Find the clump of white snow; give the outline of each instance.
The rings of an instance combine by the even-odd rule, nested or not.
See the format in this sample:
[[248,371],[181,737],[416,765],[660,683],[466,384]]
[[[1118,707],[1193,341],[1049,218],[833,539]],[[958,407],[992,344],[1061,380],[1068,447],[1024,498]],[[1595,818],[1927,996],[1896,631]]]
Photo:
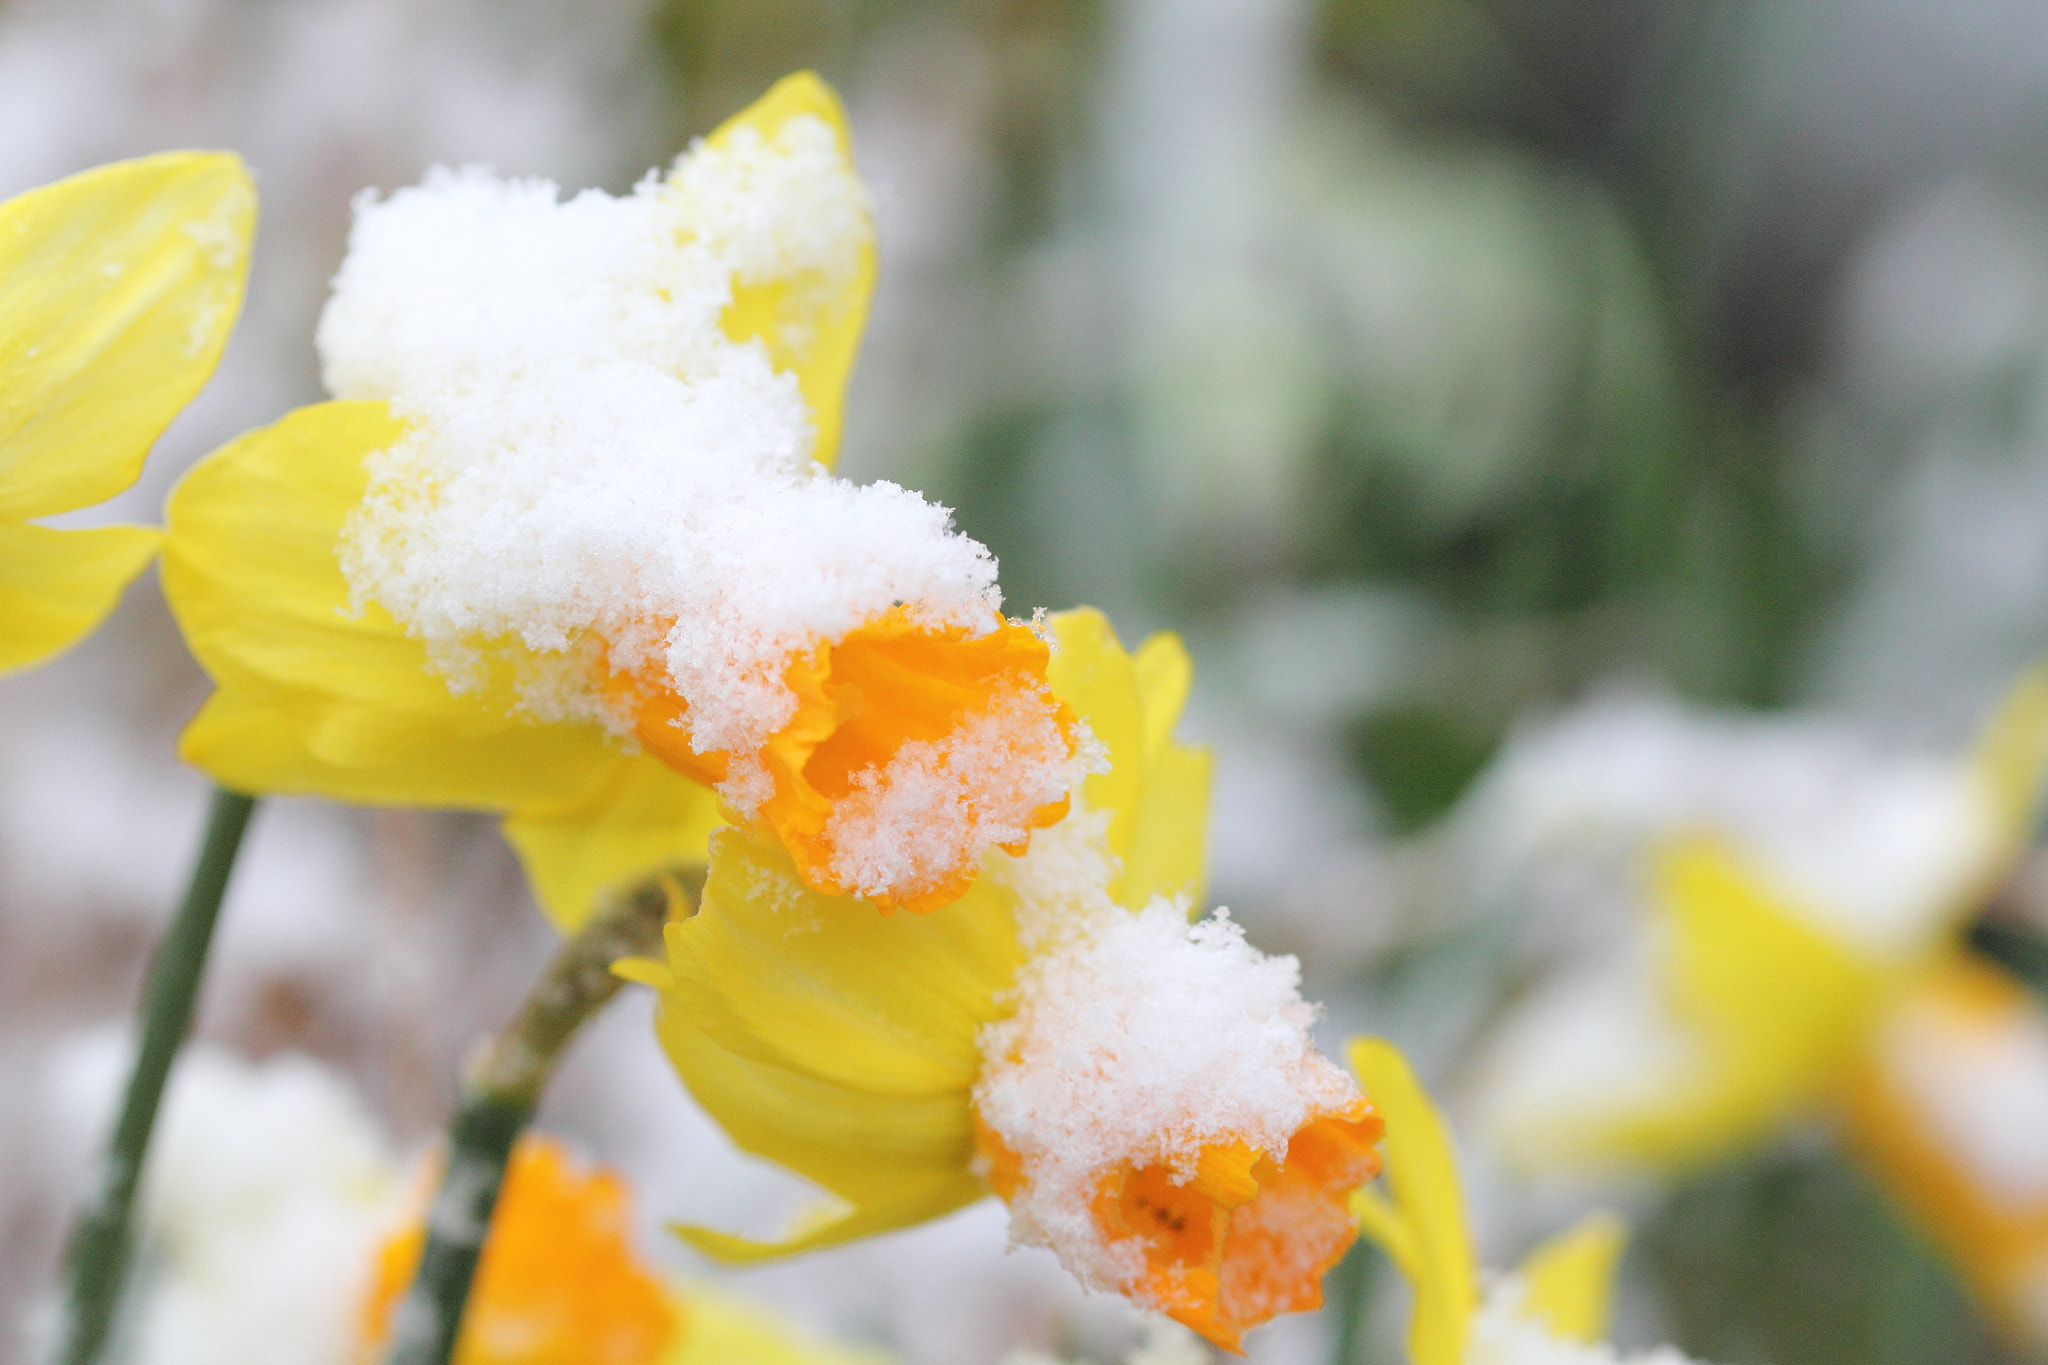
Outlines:
[[1094,768],[1080,763],[1055,718],[1048,690],[998,693],[987,707],[967,718],[944,742],[906,741],[886,765],[857,775],[854,792],[837,803],[824,831],[835,852],[829,869],[839,884],[860,895],[876,896],[895,888],[934,884],[953,868],[970,867],[986,848],[1019,843],[1030,836],[1033,812],[1060,799]]
[[1524,1308],[1525,1287],[1517,1280],[1508,1278],[1494,1288],[1473,1318],[1465,1354],[1466,1365],[1694,1365],[1687,1356],[1668,1346],[1623,1356],[1611,1344],[1574,1342],[1558,1337]]
[[2021,1006],[1995,1016],[1965,1016],[1935,999],[1915,1001],[1889,1020],[1879,1036],[1880,1055],[1893,1080],[1918,1105],[1932,1131],[1988,1200],[2002,1208],[2048,1210],[2048,1072],[2048,1015],[2027,998]]
[[[814,461],[814,425],[793,373],[777,369],[762,342],[727,337],[720,320],[737,287],[778,285],[822,307],[859,266],[871,235],[864,189],[827,124],[801,115],[767,138],[751,130],[686,152],[666,182],[651,177],[622,198],[590,190],[563,202],[551,182],[501,179],[483,170],[433,171],[421,186],[358,201],[350,247],[318,334],[328,388],[338,398],[383,400],[408,424],[404,437],[369,459],[369,491],[344,526],[340,562],[358,607],[376,602],[425,643],[432,661],[459,691],[509,663],[527,706],[542,719],[592,719],[628,731],[636,697],[603,684],[614,673],[683,698],[694,750],[736,755],[725,795],[749,813],[766,789],[749,755],[792,718],[797,702],[783,675],[791,660],[900,605],[915,625],[981,634],[1000,623],[995,561],[982,546],[951,529],[948,511],[888,482],[860,486],[832,477]],[[786,319],[779,342],[800,346]]]
[[252,1066],[215,1049],[193,1046],[182,1052],[152,1150],[145,1192],[145,1278],[134,1336],[139,1365],[249,1365],[287,1359],[313,1365],[348,1365],[358,1357],[360,1317],[379,1247],[408,1212],[409,1184],[385,1137],[341,1078],[305,1058],[287,1057]]
[[1298,961],[1259,954],[1224,911],[1190,925],[1185,906],[1162,897],[1135,913],[1114,905],[1103,890],[1116,862],[1100,844],[1101,814],[1083,810],[1035,844],[1010,875],[1022,898],[1019,932],[1031,956],[1018,974],[1014,1014],[982,1029],[983,1072],[974,1092],[975,1111],[1021,1160],[1024,1181],[1010,1200],[1012,1237],[1021,1244],[1049,1246],[1084,1284],[1126,1290],[1143,1272],[1142,1249],[1134,1239],[1106,1243],[1089,1210],[1103,1179],[1121,1168],[1166,1167],[1177,1184],[1193,1180],[1203,1148],[1238,1140],[1265,1156],[1284,1162],[1291,1137],[1311,1120],[1346,1109],[1360,1094],[1350,1077],[1317,1052],[1308,1033],[1318,1011],[1300,998]]

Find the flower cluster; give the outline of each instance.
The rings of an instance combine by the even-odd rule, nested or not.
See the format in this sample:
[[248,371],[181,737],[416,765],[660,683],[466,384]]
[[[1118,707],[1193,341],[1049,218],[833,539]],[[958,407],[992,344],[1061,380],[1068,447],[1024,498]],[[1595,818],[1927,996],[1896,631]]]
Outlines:
[[[1049,1247],[1086,1285],[1127,1295],[1234,1351],[1247,1327],[1321,1302],[1321,1278],[1357,1237],[1348,1199],[1377,1173],[1380,1118],[1354,1080],[1316,1051],[1294,959],[1263,957],[1224,912],[1200,919],[1209,760],[1171,738],[1191,668],[1170,636],[1127,654],[1099,612],[1004,617],[994,558],[915,491],[833,475],[841,406],[874,273],[873,225],[836,98],[814,77],[797,75],[622,198],[462,169],[364,198],[317,337],[329,400],[233,441],[194,467],[169,500],[164,592],[215,690],[182,739],[183,755],[231,789],[500,811],[541,903],[565,930],[586,922],[599,902],[692,862],[709,864],[698,913],[668,927],[665,958],[623,961],[619,973],[661,989],[661,1036],[685,1082],[739,1143],[815,1180],[843,1202],[782,1242],[760,1246],[699,1229],[685,1234],[710,1253],[742,1259],[838,1242],[930,1217],[993,1191],[1010,1205],[1014,1241]],[[516,1158],[457,1360],[657,1360],[678,1328],[662,1288],[621,1250],[619,1190],[534,1146]],[[187,280],[173,310],[115,293],[99,303],[137,332],[131,344],[68,296],[48,311],[118,344],[103,366],[185,363],[139,383],[120,473],[209,366],[233,314],[247,227],[247,188],[229,161],[185,158],[47,191],[166,196],[141,222],[161,258],[118,253],[62,266],[63,279]],[[48,340],[0,338],[51,394],[19,450],[83,438]],[[363,1337],[374,1344],[420,1252],[418,1235],[387,1247]],[[103,495],[119,481],[108,471],[60,489],[30,480],[0,514],[27,516]],[[93,611],[156,543],[124,532]],[[218,201],[164,234],[177,195]]]

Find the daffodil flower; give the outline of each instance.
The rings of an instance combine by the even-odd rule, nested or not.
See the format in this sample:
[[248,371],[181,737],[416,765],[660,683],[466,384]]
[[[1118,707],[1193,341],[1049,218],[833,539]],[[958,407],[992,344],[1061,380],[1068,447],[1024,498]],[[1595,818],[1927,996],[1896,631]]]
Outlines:
[[[152,1160],[144,1229],[150,1272],[136,1284],[128,1337],[133,1360],[151,1365],[203,1360],[209,1365],[354,1365],[382,1360],[390,1313],[419,1253],[433,1162],[405,1160],[342,1077],[308,1058],[286,1054],[253,1064],[202,1043],[181,1056]],[[762,1308],[653,1266],[637,1248],[630,1186],[620,1175],[579,1161],[555,1138],[530,1133],[517,1144],[472,1289],[457,1359],[478,1365],[887,1365],[880,1353],[816,1344]],[[97,1038],[66,1062],[62,1075],[116,1072],[118,1040]]]
[[1914,982],[1886,1012],[1852,1068],[1843,1103],[1846,1139],[1867,1170],[1956,1265],[1979,1298],[2013,1337],[2039,1345],[2048,1342],[2048,1008],[2004,972],[1967,952],[1955,951]]
[[256,200],[246,168],[231,154],[176,152],[99,167],[0,203],[0,674],[40,663],[85,636],[111,611],[124,587],[146,566],[160,542],[158,532],[133,525],[58,530],[36,520],[102,502],[133,483],[153,442],[210,377],[240,309]]
[[934,1218],[994,1191],[1010,1204],[1015,1239],[1049,1247],[1089,1286],[1121,1292],[1234,1350],[1245,1327],[1320,1302],[1320,1276],[1356,1237],[1344,1201],[1376,1168],[1377,1117],[1348,1077],[1312,1050],[1293,960],[1260,958],[1227,919],[1187,922],[1201,891],[1208,757],[1171,739],[1191,674],[1179,642],[1161,635],[1126,655],[1100,613],[1084,610],[1052,616],[1051,688],[1106,749],[1107,767],[1086,778],[1068,820],[1041,835],[1023,857],[991,852],[975,884],[942,916],[886,921],[807,888],[786,849],[741,829],[717,834],[700,910],[667,930],[667,961],[629,960],[615,970],[660,989],[659,1035],[690,1090],[738,1144],[813,1181],[832,1198],[779,1241],[756,1242],[697,1227],[678,1231],[707,1254],[744,1261],[840,1243]]
[[[634,1247],[629,1189],[619,1177],[601,1169],[583,1169],[557,1141],[530,1134],[515,1147],[457,1342],[453,1365],[725,1365],[741,1359],[752,1365],[883,1365],[875,1353],[842,1351],[808,1342],[764,1313],[707,1289],[682,1287],[646,1264]],[[424,1223],[415,1219],[387,1238],[377,1254],[376,1270],[362,1309],[359,1359],[366,1365],[382,1360],[391,1312],[416,1269],[425,1237]]]
[[1364,1235],[1385,1252],[1411,1285],[1414,1296],[1409,1344],[1412,1365],[1666,1365],[1685,1365],[1685,1357],[1668,1347],[1622,1358],[1604,1341],[1613,1273],[1623,1245],[1623,1229],[1612,1215],[1598,1212],[1534,1251],[1515,1272],[1481,1295],[1479,1270],[1463,1212],[1455,1157],[1446,1124],[1396,1048],[1381,1039],[1354,1039],[1349,1048],[1351,1067],[1385,1117],[1385,1188],[1369,1187],[1354,1195],[1353,1207]]
[[932,910],[964,892],[988,847],[1017,847],[1062,815],[1089,746],[1044,683],[1048,649],[1031,625],[1002,618],[988,551],[950,528],[947,512],[892,484],[853,485],[828,474],[874,268],[872,228],[837,100],[813,75],[794,76],[623,199],[590,191],[562,203],[551,185],[446,170],[385,199],[364,198],[319,336],[330,402],[303,409],[214,453],[171,498],[164,584],[188,642],[218,688],[183,738],[182,753],[230,787],[386,803],[499,809],[544,906],[564,926],[580,922],[602,890],[678,860],[701,858],[721,806],[786,849],[808,885],[891,909]]
[[[1481,1103],[1488,1138],[1515,1164],[1531,1171],[1629,1166],[1670,1169],[1741,1149],[1833,1100],[1879,1021],[1908,988],[1951,951],[1957,928],[2014,860],[2026,838],[2048,747],[2048,677],[2033,675],[2017,686],[1982,738],[1973,765],[1960,765],[1942,787],[1942,809],[1962,812],[1956,836],[1918,858],[1934,870],[1888,878],[1865,899],[1890,903],[1884,913],[1869,913],[1791,881],[1721,834],[1704,830],[1668,839],[1653,856],[1646,926],[1630,958],[1596,980],[1571,982],[1507,1023],[1482,1078]],[[1901,803],[1909,824],[1872,798],[1844,856],[1862,861],[1895,851],[1876,846],[1922,839],[1931,820],[1924,804]]]

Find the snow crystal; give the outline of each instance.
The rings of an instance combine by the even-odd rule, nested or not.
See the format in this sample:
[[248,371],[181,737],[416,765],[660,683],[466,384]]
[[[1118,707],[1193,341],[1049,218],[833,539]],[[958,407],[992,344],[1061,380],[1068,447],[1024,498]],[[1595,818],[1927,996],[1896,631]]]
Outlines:
[[459,691],[509,662],[527,707],[544,719],[593,719],[624,732],[635,698],[605,691],[604,673],[631,674],[683,697],[696,751],[750,752],[788,721],[797,705],[782,676],[789,659],[903,603],[915,624],[984,633],[999,621],[994,559],[951,527],[948,511],[888,482],[856,487],[814,463],[814,427],[793,373],[777,369],[759,340],[733,341],[720,325],[736,286],[777,284],[827,305],[859,264],[869,238],[865,193],[828,125],[806,115],[785,122],[771,139],[749,130],[685,153],[666,182],[650,177],[623,198],[589,190],[563,202],[551,182],[501,179],[481,169],[433,171],[419,187],[358,200],[349,250],[318,332],[326,385],[337,398],[385,400],[408,430],[368,462],[369,490],[344,527],[340,563],[358,607],[377,602],[426,644],[433,663]]
[[887,765],[858,774],[853,794],[838,803],[824,833],[836,850],[830,869],[840,885],[872,897],[891,889],[937,884],[953,868],[970,865],[988,847],[1019,843],[1031,835],[1030,818],[1038,808],[1058,801],[1085,776],[1051,711],[1048,694],[1041,690],[998,694],[986,708],[960,725],[944,742],[912,741],[902,744]]

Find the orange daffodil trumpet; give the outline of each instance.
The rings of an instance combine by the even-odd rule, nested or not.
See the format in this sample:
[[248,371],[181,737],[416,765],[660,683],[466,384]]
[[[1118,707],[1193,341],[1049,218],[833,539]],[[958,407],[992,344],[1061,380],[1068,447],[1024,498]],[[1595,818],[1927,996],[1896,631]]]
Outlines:
[[831,476],[844,390],[873,277],[872,226],[836,99],[814,76],[795,76],[624,198],[588,191],[563,203],[552,185],[449,170],[383,199],[365,196],[318,335],[326,385],[336,398],[234,442],[196,469],[172,498],[165,585],[190,643],[220,688],[184,738],[184,753],[230,786],[402,803],[500,808],[543,902],[565,924],[580,920],[603,888],[702,850],[720,807],[785,848],[805,885],[888,909],[932,910],[962,895],[990,847],[1018,848],[1060,816],[1094,749],[1046,684],[1047,647],[1030,625],[1003,619],[990,554],[950,528],[947,512],[888,482],[860,486]]
[[[579,1169],[565,1149],[550,1139],[528,1134],[515,1147],[454,1354],[455,1365],[541,1365],[574,1360],[592,1365],[659,1365],[683,1327],[683,1313],[658,1275],[641,1263],[632,1245],[627,1188],[608,1172]],[[387,1239],[377,1253],[374,1277],[363,1308],[360,1359],[367,1365],[383,1359],[393,1311],[416,1269],[427,1233],[423,1219],[410,1221]]]
[[[405,1159],[342,1076],[306,1057],[285,1053],[253,1064],[207,1044],[195,1044],[180,1058],[153,1161],[143,1235],[151,1271],[134,1288],[132,1358],[139,1365],[277,1365],[370,1365],[384,1359],[393,1307],[419,1253],[434,1161]],[[881,1354],[816,1344],[760,1308],[662,1271],[637,1246],[632,1189],[622,1175],[581,1161],[558,1139],[531,1132],[517,1142],[454,1356],[463,1365],[887,1365]],[[114,1041],[89,1043],[95,1055]]]
[[[584,1167],[558,1140],[531,1133],[516,1145],[454,1353],[453,1365],[766,1365],[887,1365],[887,1358],[876,1352],[843,1350],[811,1342],[765,1312],[702,1287],[682,1288],[647,1263],[634,1245],[630,1189],[621,1177],[601,1168]],[[376,1255],[375,1272],[361,1308],[358,1365],[373,1365],[384,1358],[391,1316],[416,1267],[425,1239],[424,1219],[414,1218],[390,1233]]]
[[1614,1273],[1623,1245],[1623,1228],[1611,1214],[1596,1213],[1531,1253],[1512,1276],[1502,1277],[1482,1296],[1479,1269],[1465,1221],[1456,1164],[1448,1127],[1398,1051],[1382,1039],[1356,1039],[1349,1046],[1351,1066],[1387,1119],[1386,1168],[1383,1185],[1360,1190],[1352,1202],[1363,1233],[1392,1260],[1414,1290],[1408,1354],[1413,1365],[1688,1365],[1684,1355],[1668,1347],[1623,1357],[1604,1341]]
[[1850,1075],[1843,1106],[1848,1144],[1884,1189],[1960,1270],[1967,1284],[2012,1337],[2037,1347],[2048,1343],[2048,1114],[2048,1005],[1996,966],[1958,950],[1912,984],[1878,1026]]
[[1127,655],[1099,612],[1053,615],[1049,687],[1099,742],[1108,764],[1084,779],[1070,814],[1019,855],[991,850],[971,887],[942,915],[886,921],[808,887],[790,852],[753,829],[718,834],[699,913],[668,928],[666,960],[622,962],[618,971],[661,990],[660,1037],[691,1090],[740,1145],[820,1184],[833,1199],[777,1243],[752,1242],[697,1227],[679,1230],[702,1251],[742,1261],[842,1242],[938,1216],[993,1190],[1008,1202],[1016,1241],[1050,1247],[1083,1282],[1168,1314],[1230,1350],[1250,1325],[1320,1303],[1320,1277],[1354,1239],[1347,1197],[1376,1171],[1379,1120],[1354,1083],[1313,1050],[1293,960],[1261,958],[1225,916],[1188,923],[1201,889],[1208,758],[1170,738],[1191,678],[1185,652],[1168,636]]
[[37,524],[37,519],[99,503],[134,483],[150,445],[210,377],[240,309],[255,215],[254,189],[240,159],[225,153],[174,152],[100,167],[0,203],[0,674],[37,664],[74,643],[100,622],[158,548],[158,532],[134,525],[62,530]]

